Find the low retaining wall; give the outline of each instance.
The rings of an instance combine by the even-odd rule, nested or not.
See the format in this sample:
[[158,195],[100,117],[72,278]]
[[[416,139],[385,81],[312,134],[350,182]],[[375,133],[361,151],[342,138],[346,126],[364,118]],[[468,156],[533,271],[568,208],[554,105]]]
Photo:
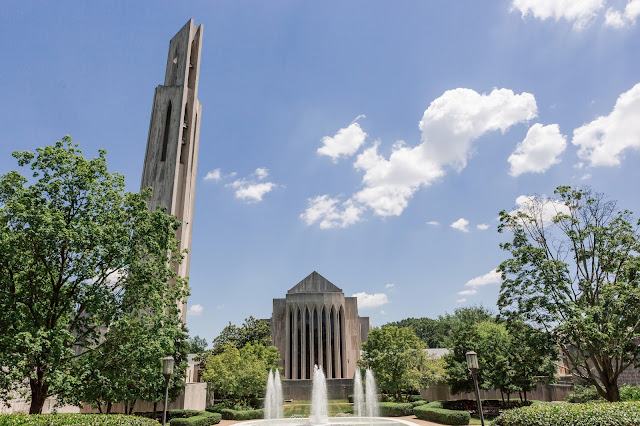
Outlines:
[[[283,380],[283,395],[285,400],[311,400],[312,380]],[[326,379],[329,399],[347,399],[348,395],[353,393],[353,379]]]
[[[573,384],[569,383],[545,384],[539,383],[534,390],[527,392],[527,400],[552,401],[562,401],[569,392],[573,390]],[[460,399],[476,399],[475,393],[467,393],[451,394],[448,384],[441,384],[432,386],[428,388],[420,390],[420,396],[431,401],[435,401],[440,400],[444,401]],[[480,399],[503,399],[499,391],[489,390],[480,390]],[[518,393],[510,395],[512,399],[519,398]]]

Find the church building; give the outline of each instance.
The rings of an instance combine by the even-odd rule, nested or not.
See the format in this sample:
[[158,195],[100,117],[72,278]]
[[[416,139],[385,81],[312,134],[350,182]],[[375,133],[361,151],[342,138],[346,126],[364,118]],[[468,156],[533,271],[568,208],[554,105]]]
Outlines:
[[285,380],[308,380],[312,379],[314,365],[322,366],[328,379],[353,379],[360,353],[361,343],[366,341],[371,325],[369,317],[358,316],[357,297],[345,297],[342,290],[315,271],[288,291],[285,298],[273,299],[273,311],[270,323],[273,342],[280,351]]

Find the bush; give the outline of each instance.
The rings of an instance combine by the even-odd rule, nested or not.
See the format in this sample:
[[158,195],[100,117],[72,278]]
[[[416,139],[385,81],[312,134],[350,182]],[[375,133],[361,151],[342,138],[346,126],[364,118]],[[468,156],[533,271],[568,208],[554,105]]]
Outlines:
[[430,401],[427,400],[417,400],[409,403],[414,407],[426,404]]
[[170,426],[205,426],[214,425],[220,423],[222,416],[220,413],[201,412],[202,413],[198,415],[185,418],[175,418],[170,421]]
[[413,414],[413,406],[409,403],[379,402],[380,415],[384,417],[395,417],[408,416]]
[[439,402],[435,403],[430,403],[414,407],[413,411],[416,417],[419,419],[447,425],[468,425],[471,418],[470,414],[466,411],[449,410],[441,408],[436,408]]
[[[524,406],[528,406],[532,404],[531,401],[523,401],[515,400],[507,401],[487,399],[482,401],[482,407],[487,408],[491,407],[501,410],[505,410]],[[452,410],[461,410],[473,412],[477,411],[477,400],[460,399],[456,400],[446,401],[442,402],[442,408]]]
[[[204,412],[196,410],[189,410],[171,409],[167,411],[167,421],[178,418],[188,418],[200,415]],[[160,422],[162,421],[163,411],[145,411],[143,412],[134,412],[135,417],[136,416],[148,418],[156,420]]]
[[494,421],[493,426],[527,426],[535,424],[549,426],[582,425],[614,426],[623,425],[640,425],[640,402],[598,403],[593,403],[557,404],[537,405],[510,410],[503,413]]
[[349,395],[348,395],[347,399],[349,403],[354,403],[354,396],[355,395],[351,394]]
[[413,402],[424,401],[428,402],[429,401],[425,399],[419,395],[410,395],[409,398],[409,402]]
[[575,385],[574,390],[569,393],[564,399],[565,401],[575,403],[584,403],[592,401],[605,401],[598,393],[594,386],[587,386]]
[[262,419],[264,416],[264,409],[250,410],[239,410],[227,409],[223,409],[219,412],[222,416],[222,419],[227,420],[245,420]]
[[620,388],[620,396],[622,401],[640,401],[640,386],[635,386],[625,385]]
[[206,407],[206,411],[209,412],[216,413],[220,413],[221,411],[222,410],[227,408],[226,404],[222,403],[216,403],[208,407]]
[[76,425],[99,426],[120,426],[124,425],[139,426],[158,426],[158,423],[154,420],[146,418],[116,414],[111,415],[99,414],[82,414],[63,413],[59,414],[39,414],[35,415],[19,414],[0,414],[0,426],[16,425],[25,426],[59,426]]

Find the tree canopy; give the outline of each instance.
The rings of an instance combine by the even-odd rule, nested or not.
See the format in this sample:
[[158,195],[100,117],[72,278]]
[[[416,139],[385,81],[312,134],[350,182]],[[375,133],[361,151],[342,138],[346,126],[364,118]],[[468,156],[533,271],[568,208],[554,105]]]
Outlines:
[[512,256],[500,265],[503,278],[498,305],[503,316],[521,318],[550,333],[569,360],[573,373],[597,388],[598,392],[609,401],[618,401],[620,397],[617,381],[621,373],[639,361],[640,317],[640,257],[639,223],[627,210],[618,210],[616,202],[588,188],[582,189],[560,186],[555,191],[555,197],[549,198],[537,196],[528,197],[516,210],[509,212],[503,210],[500,214],[499,232],[512,234],[513,240],[500,246]]
[[250,343],[255,344],[260,344],[264,346],[270,346],[272,343],[270,326],[266,321],[260,320],[251,316],[244,320],[243,324],[239,327],[231,323],[223,329],[219,335],[212,341],[212,352],[215,354],[221,353],[227,343],[231,343],[239,349]]
[[19,165],[31,168],[30,179],[14,170],[0,177],[0,345],[0,382],[5,398],[10,390],[19,390],[26,380],[31,390],[31,413],[39,413],[47,395],[68,393],[78,380],[72,374],[72,363],[100,347],[105,328],[128,316],[167,313],[178,315],[176,301],[187,296],[186,282],[176,275],[171,264],[182,260],[174,234],[180,222],[161,211],[149,212],[145,200],[150,194],[149,189],[137,194],[124,191],[124,176],[107,172],[106,151],[100,150],[97,158],[85,159],[78,146],[67,136],[52,146],[38,148],[36,152],[20,151],[12,153]]

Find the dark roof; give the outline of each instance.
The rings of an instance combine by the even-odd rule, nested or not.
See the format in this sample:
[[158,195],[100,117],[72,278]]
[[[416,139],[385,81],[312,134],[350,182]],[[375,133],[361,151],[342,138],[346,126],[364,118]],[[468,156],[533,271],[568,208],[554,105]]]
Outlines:
[[337,292],[342,293],[342,290],[322,276],[315,271],[314,271],[288,291],[288,294],[303,293],[316,293]]

